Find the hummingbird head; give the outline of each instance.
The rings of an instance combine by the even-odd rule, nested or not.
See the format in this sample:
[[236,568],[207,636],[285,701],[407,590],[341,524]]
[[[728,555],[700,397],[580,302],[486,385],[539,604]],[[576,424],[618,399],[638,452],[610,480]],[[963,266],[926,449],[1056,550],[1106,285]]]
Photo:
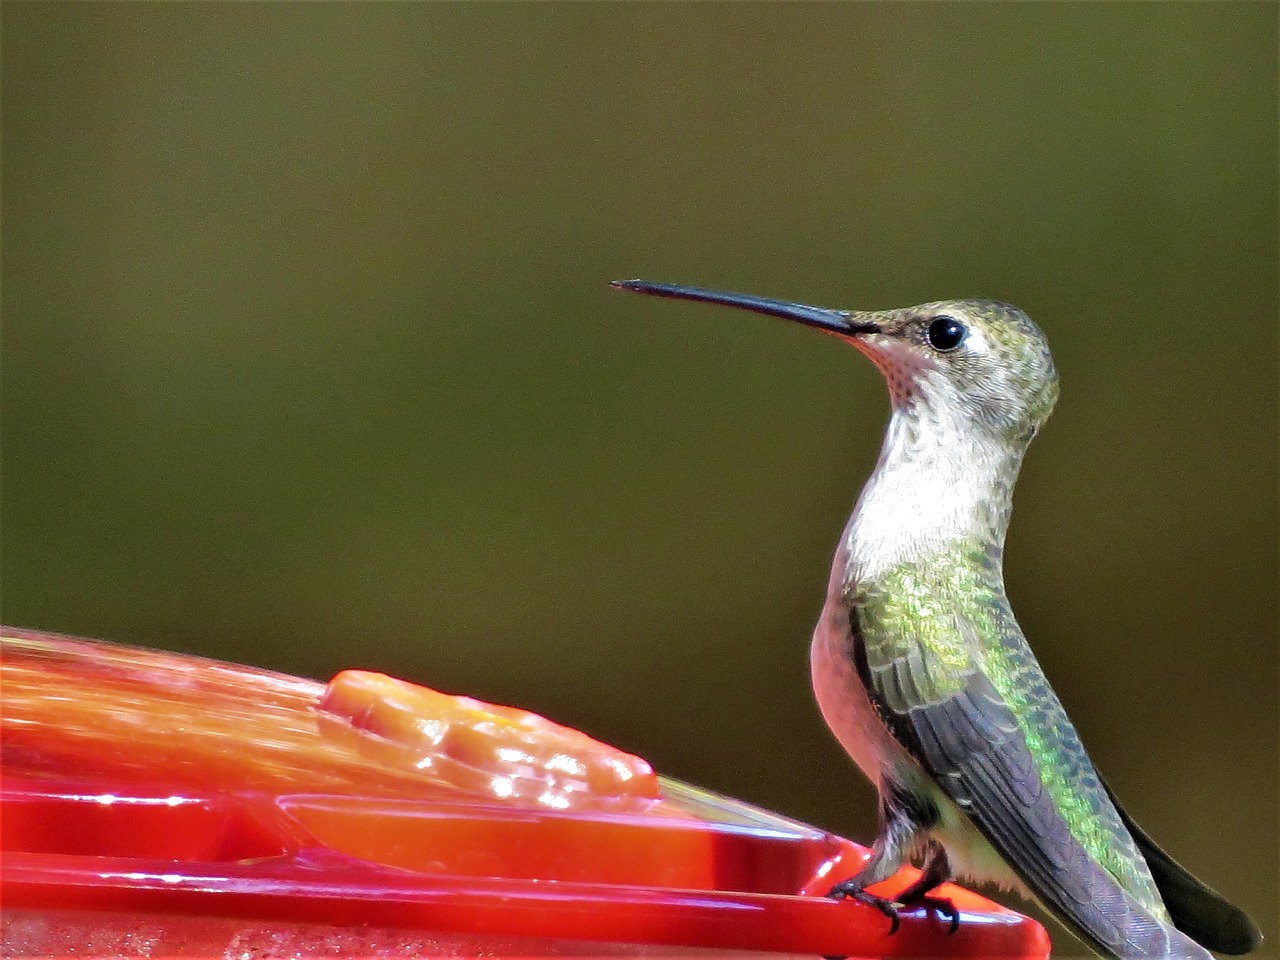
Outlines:
[[873,361],[885,377],[895,408],[959,412],[966,423],[1006,440],[1028,442],[1050,414],[1058,394],[1058,378],[1044,335],[1025,313],[1010,305],[996,301],[959,300],[938,302],[902,309],[850,315],[853,321],[875,326],[877,330],[853,334],[845,338]]
[[962,429],[976,430],[994,441],[1025,446],[1049,415],[1059,392],[1057,376],[1044,334],[1023,312],[1005,303],[979,300],[944,301],[888,311],[841,311],[745,295],[636,280],[616,281],[612,286],[647,294],[723,304],[801,322],[846,340],[871,359],[885,377],[895,410]]

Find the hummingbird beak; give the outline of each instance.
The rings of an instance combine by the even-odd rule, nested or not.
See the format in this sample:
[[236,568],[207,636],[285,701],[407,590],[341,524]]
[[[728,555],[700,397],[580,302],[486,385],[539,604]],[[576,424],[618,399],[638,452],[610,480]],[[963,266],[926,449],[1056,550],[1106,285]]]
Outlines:
[[863,334],[881,332],[878,324],[854,320],[851,312],[816,307],[744,294],[721,292],[692,287],[638,280],[621,280],[610,283],[613,288],[627,290],[649,295],[721,304],[796,321],[835,335],[848,338]]

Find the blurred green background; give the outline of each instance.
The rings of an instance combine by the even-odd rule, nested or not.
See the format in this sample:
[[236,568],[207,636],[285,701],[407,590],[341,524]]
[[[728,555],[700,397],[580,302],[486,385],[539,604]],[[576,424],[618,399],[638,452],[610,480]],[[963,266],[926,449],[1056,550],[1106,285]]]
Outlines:
[[3,618],[13,624],[196,652],[322,678],[355,665],[539,711],[645,756],[663,771],[868,841],[875,832],[873,793],[824,730],[808,689],[807,647],[839,529],[877,453],[887,409],[881,378],[857,353],[815,333],[753,315],[611,293],[607,280],[633,275],[843,306],[881,308],[961,295],[1005,299],[1023,306],[1049,332],[1063,381],[1062,401],[1025,468],[1007,554],[1010,593],[1042,662],[1102,768],[1135,814],[1173,853],[1254,914],[1277,945],[1278,763],[1277,8],[1274,4],[93,5],[5,3],[3,9]]

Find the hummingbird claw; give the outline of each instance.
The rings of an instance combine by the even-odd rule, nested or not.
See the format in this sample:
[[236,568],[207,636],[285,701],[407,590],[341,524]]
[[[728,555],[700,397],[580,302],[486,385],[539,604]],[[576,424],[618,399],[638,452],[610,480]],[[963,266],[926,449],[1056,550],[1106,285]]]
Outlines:
[[889,935],[896,933],[900,926],[900,908],[920,906],[935,911],[939,916],[948,919],[947,936],[955,935],[960,925],[960,911],[950,899],[909,892],[899,902],[867,892],[851,880],[846,880],[833,886],[826,896],[838,900],[848,898],[874,907],[891,920]]
[[951,900],[945,898],[921,895],[903,901],[903,906],[914,906],[919,905],[934,911],[939,915],[949,920],[947,935],[951,936],[958,930],[960,923],[960,912]]
[[848,898],[875,908],[891,920],[888,936],[896,933],[900,925],[899,904],[892,900],[866,891],[851,879],[838,883],[832,887],[827,896],[832,899],[839,900]]

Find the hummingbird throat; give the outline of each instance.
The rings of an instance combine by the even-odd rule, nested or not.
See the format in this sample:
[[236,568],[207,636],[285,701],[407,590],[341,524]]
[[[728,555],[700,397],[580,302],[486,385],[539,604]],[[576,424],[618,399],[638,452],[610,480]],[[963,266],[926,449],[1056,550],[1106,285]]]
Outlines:
[[844,535],[848,559],[847,583],[874,580],[904,563],[913,563],[947,550],[957,543],[981,544],[999,554],[1002,549],[1011,511],[1012,490],[1025,451],[974,428],[962,410],[929,400],[917,393],[909,397],[897,396],[878,462],[863,490]]

